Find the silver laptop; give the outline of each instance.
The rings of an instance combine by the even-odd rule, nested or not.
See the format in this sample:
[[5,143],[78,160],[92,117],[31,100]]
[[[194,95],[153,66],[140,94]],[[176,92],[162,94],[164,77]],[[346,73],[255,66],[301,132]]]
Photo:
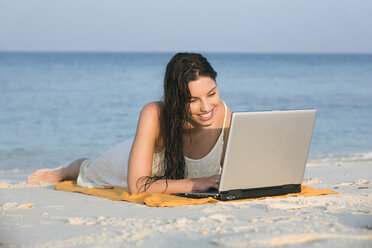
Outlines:
[[288,110],[284,111],[244,112],[233,112],[227,142],[225,155],[222,168],[221,178],[218,190],[210,192],[203,192],[181,193],[176,195],[196,198],[205,197],[213,197],[220,200],[230,200],[269,196],[280,195],[300,192],[305,169],[316,116],[316,110]]

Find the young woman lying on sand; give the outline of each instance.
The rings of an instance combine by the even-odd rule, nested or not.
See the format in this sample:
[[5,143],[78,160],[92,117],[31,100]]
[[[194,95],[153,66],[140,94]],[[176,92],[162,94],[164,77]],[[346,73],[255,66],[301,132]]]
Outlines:
[[215,81],[217,74],[206,59],[201,54],[185,53],[179,53],[174,56],[167,65],[164,81],[164,100],[145,105],[141,112],[134,140],[122,142],[99,157],[92,159],[83,158],[75,160],[66,168],[44,169],[35,172],[27,179],[31,183],[38,183],[42,182],[55,183],[65,180],[77,180],[78,186],[91,187],[103,187],[118,186],[128,188],[129,192],[154,192],[171,194],[181,192],[201,191],[218,187],[220,177],[219,173],[224,151],[231,115],[231,111],[221,99]]

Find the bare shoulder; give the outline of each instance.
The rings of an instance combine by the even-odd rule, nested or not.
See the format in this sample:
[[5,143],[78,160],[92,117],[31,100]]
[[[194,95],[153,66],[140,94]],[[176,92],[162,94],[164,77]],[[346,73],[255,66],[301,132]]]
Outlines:
[[230,127],[230,123],[232,114],[232,112],[229,106],[225,103],[227,111],[226,116],[225,124],[225,128],[228,129]]
[[157,102],[151,102],[145,105],[142,110],[141,112],[141,116],[152,117],[156,117],[160,116],[160,114],[164,106],[164,103],[160,101],[155,101]]
[[159,126],[160,120],[160,116],[163,109],[163,103],[159,101],[157,102],[151,102],[145,105],[141,111],[139,119],[139,124],[144,123],[150,124],[152,126]]
[[224,149],[223,154],[221,160],[221,165],[222,167],[222,162],[224,159],[228,136],[230,125],[232,114],[232,112],[229,106],[225,103],[227,111],[226,116],[225,124],[224,137]]
[[156,145],[159,141],[160,127],[160,118],[161,112],[163,108],[163,103],[159,101],[160,102],[152,102],[145,105],[142,110],[139,118],[138,123],[135,141],[144,142],[151,142],[153,146],[158,146]]

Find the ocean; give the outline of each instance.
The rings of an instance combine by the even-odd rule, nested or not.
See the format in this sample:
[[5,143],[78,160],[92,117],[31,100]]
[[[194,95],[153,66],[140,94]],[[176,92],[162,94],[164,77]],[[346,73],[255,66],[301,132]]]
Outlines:
[[[139,113],[145,103],[162,99],[162,84],[166,65],[173,55],[169,53],[4,53],[0,54],[0,173],[26,173],[39,168],[61,166],[79,157],[95,157],[117,143],[134,136]],[[318,113],[308,160],[372,160],[372,55],[312,54],[228,54],[206,53],[205,55],[218,73],[217,84],[222,98],[233,111],[246,111],[303,109],[316,108]]]

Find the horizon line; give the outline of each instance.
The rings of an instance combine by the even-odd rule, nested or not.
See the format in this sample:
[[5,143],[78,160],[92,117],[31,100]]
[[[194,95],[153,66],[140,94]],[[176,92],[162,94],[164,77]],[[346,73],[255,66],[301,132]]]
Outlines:
[[282,52],[274,51],[212,51],[190,50],[168,51],[134,51],[112,50],[97,50],[99,51],[91,50],[0,50],[0,53],[54,53],[87,54],[94,54],[92,53],[100,54],[98,53],[105,54],[173,54],[181,52],[192,52],[204,54],[259,54],[261,55],[270,54],[285,55],[283,54],[292,55],[372,55],[372,52],[315,52],[293,51]]

